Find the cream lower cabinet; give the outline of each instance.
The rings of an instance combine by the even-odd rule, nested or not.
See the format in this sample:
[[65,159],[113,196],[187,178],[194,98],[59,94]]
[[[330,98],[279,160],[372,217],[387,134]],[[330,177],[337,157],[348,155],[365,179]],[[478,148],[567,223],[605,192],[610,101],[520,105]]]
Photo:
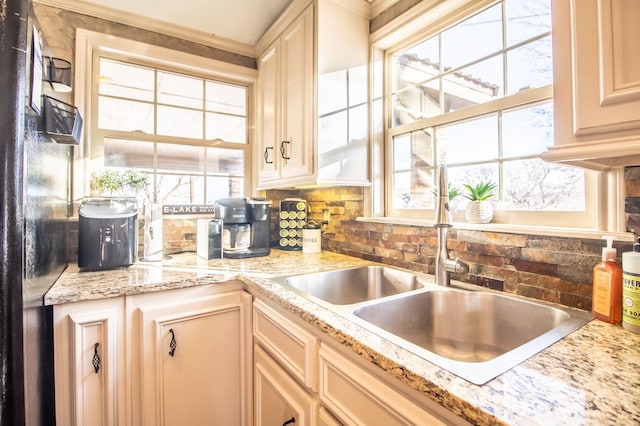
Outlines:
[[231,282],[98,300],[54,305],[54,344],[56,419],[58,425],[122,426],[159,425],[252,425],[252,362],[251,313],[252,297],[242,290],[242,282]]
[[128,298],[128,309],[131,313],[132,408],[134,424],[175,426],[186,425],[251,425],[251,337],[250,333],[251,315],[251,296],[242,291],[219,294],[207,294],[215,285],[141,295]]
[[317,356],[318,342],[316,337],[261,301],[257,300],[254,303],[253,325],[254,343],[254,404],[255,426],[266,426],[290,424],[297,426],[306,425],[317,425],[319,404],[315,391],[317,387]]
[[316,413],[318,409],[318,401],[311,396],[276,363],[260,346],[256,345],[254,351],[254,378],[255,426],[306,425],[316,424]]
[[366,368],[334,346],[321,341],[321,337],[310,327],[300,326],[283,314],[257,299],[254,303],[253,326],[255,349],[254,385],[255,425],[325,425],[466,425],[467,423],[436,403],[421,396],[417,396],[418,400],[408,397],[406,393],[393,386],[381,377],[384,373],[374,373],[372,368]]
[[382,380],[329,346],[323,344],[319,351],[320,385],[320,400],[344,425],[462,425],[466,423],[433,402],[426,399],[419,404],[411,400],[401,393],[395,390]]
[[117,297],[100,300],[59,305],[54,307],[54,358],[56,393],[55,397],[56,411],[56,424],[61,425],[113,426],[126,424],[125,411],[125,352],[124,297]]

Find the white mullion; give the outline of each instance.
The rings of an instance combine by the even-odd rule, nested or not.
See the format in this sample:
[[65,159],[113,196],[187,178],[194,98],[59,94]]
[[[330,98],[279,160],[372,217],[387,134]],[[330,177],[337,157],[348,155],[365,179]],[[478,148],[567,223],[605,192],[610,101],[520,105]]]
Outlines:
[[[202,115],[203,121],[202,128],[202,132],[203,146],[206,139],[206,130],[207,132],[206,115],[207,111],[206,104],[207,99],[206,96],[207,95],[206,91],[207,81],[206,79],[202,79]],[[205,145],[203,150],[204,154],[203,177],[203,203],[207,203],[207,187],[208,187],[207,183],[208,161],[207,161],[209,153],[208,147]]]

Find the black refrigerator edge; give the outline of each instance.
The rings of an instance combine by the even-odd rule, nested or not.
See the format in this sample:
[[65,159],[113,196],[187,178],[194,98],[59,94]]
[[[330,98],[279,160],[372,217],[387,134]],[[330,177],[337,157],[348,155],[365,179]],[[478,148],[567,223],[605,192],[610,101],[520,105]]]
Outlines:
[[[39,103],[40,91],[33,91],[30,80],[33,70],[32,52],[34,28],[38,32],[38,22],[33,14],[31,0],[5,0],[0,7],[0,123],[0,181],[4,186],[0,203],[2,222],[0,226],[0,357],[0,426],[39,425],[55,425],[53,371],[52,308],[43,306],[44,295],[67,266],[68,213],[71,201],[70,177],[73,147],[56,143],[38,130],[43,115],[31,107],[31,97]],[[42,84],[35,79],[34,84]]]

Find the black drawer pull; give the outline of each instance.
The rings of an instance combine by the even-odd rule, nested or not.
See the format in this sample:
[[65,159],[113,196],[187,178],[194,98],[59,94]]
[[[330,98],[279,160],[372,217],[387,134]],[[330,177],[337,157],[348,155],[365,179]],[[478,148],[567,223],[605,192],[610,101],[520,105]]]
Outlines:
[[295,417],[292,417],[292,418],[286,421],[281,425],[284,426],[295,423]]
[[173,357],[175,356],[175,352],[177,345],[177,343],[175,337],[174,330],[171,328],[169,331],[171,334],[170,348],[169,355]]
[[92,364],[94,368],[96,374],[100,372],[99,371],[101,366],[101,359],[98,353],[98,351],[99,343],[95,343],[94,346],[94,353],[92,361]]

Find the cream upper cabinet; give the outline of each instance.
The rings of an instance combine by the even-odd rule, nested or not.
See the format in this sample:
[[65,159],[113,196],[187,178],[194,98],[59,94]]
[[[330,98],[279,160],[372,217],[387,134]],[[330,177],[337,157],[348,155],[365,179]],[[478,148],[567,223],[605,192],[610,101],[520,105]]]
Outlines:
[[313,8],[308,8],[267,50],[258,60],[260,72],[258,81],[259,105],[258,111],[259,161],[258,173],[260,182],[286,181],[293,182],[304,180],[313,175],[313,152],[309,143],[312,139],[311,110],[312,105],[309,101],[312,95]]
[[566,163],[597,170],[605,170],[611,167],[640,164],[640,54],[640,3],[636,0],[552,0],[553,31],[554,79],[554,111],[555,145],[542,155],[545,160]]
[[124,297],[117,297],[101,300],[62,304],[54,307],[54,358],[56,393],[56,423],[60,425],[115,426],[125,424],[125,351]]
[[350,185],[368,185],[368,72],[368,3],[357,0],[323,0],[303,1],[294,2],[258,42],[256,48],[258,53],[257,140],[255,154],[258,173],[258,189],[282,188],[313,184]]
[[219,294],[209,294],[216,286],[198,287],[129,297],[128,302],[131,313],[131,343],[133,399],[133,412],[139,412],[139,419],[134,413],[134,423],[145,425],[251,425],[251,337],[250,333],[251,296],[242,291]]

